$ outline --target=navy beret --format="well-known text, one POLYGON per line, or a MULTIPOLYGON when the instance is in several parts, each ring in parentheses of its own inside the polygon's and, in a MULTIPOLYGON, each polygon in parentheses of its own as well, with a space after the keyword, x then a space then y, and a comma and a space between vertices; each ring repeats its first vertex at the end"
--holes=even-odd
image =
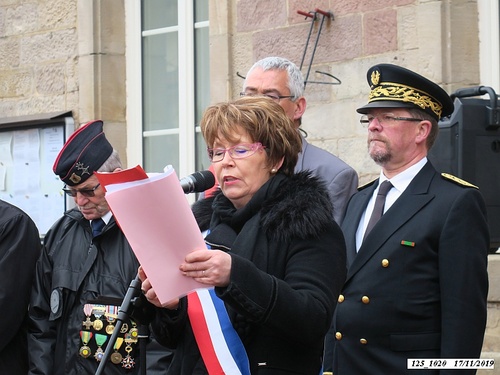
POLYGON ((438 85, 424 77, 412 71, 402 67, 390 64, 379 64, 370 68, 367 73, 367 79, 371 89, 368 104, 357 109, 358 113, 366 114, 370 109, 377 108, 416 108, 421 109, 428 113, 439 121, 443 117, 448 116, 453 113, 454 107, 453 102, 449 95, 438 85))
POLYGON ((54 173, 68 186, 74 186, 82 183, 90 177, 96 171, 100 168, 113 152, 113 148, 106 138, 103 129, 103 122, 98 120, 87 123, 71 135, 64 145, 57 157, 53 166, 54 173))

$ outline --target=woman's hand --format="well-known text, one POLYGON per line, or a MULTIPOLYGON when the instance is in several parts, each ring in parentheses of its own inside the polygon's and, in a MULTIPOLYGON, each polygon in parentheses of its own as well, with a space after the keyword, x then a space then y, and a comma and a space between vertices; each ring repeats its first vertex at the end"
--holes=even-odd
POLYGON ((139 267, 138 274, 141 281, 141 289, 144 295, 150 303, 158 307, 161 307, 173 310, 177 310, 179 303, 179 299, 177 298, 169 301, 163 304, 158 299, 155 291, 152 287, 150 282, 142 267, 139 267))
POLYGON ((185 257, 185 262, 181 264, 179 268, 185 276, 194 278, 197 281, 212 286, 224 287, 229 284, 232 260, 230 255, 225 252, 218 250, 212 250, 205 249, 201 250, 197 250, 190 253, 185 257))

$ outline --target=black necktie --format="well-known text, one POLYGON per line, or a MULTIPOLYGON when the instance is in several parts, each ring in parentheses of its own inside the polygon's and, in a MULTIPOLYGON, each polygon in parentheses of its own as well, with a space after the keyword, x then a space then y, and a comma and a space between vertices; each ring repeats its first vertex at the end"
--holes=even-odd
POLYGON ((368 234, 372 229, 381 217, 383 215, 385 202, 387 194, 393 186, 390 181, 386 180, 380 186, 376 198, 372 214, 368 223, 363 239, 365 239, 368 234))
POLYGON ((92 231, 93 237, 95 237, 100 234, 102 230, 105 225, 104 221, 100 218, 99 219, 95 219, 91 221, 92 231))

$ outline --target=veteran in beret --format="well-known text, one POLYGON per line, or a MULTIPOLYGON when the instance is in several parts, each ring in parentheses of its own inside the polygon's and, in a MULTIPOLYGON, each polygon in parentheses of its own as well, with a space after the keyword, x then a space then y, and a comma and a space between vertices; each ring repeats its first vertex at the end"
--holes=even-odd
MULTIPOLYGON (((347 245, 348 273, 334 315, 334 375, 395 374, 413 373, 408 367, 407 359, 452 358, 480 358, 485 328, 488 286, 487 265, 489 239, 485 204, 478 187, 452 176, 438 173, 426 157, 438 134, 438 120, 453 113, 454 106, 451 98, 440 86, 413 71, 391 64, 380 64, 369 68, 367 75, 370 91, 368 103, 357 110, 361 115, 361 124, 367 127, 368 154, 381 168, 379 178, 360 188, 349 202, 342 226, 347 245)), ((452 370, 420 369, 417 374, 474 374, 475 370, 452 370)))
MULTIPOLYGON (((112 172, 121 170, 122 166, 118 153, 108 141, 103 130, 103 122, 98 120, 81 126, 65 143, 54 164, 53 171, 65 185, 63 191, 74 199, 76 207, 69 210, 53 225, 44 238, 42 254, 37 264, 29 311, 29 330, 28 334, 30 374, 61 375, 94 374, 99 366, 114 329, 119 308, 131 282, 136 277, 139 264, 127 240, 117 224, 105 199, 105 192, 94 172, 112 172)), ((138 346, 138 325, 131 320, 123 323, 114 345, 113 351, 105 366, 104 374, 139 374, 141 367, 146 365, 140 361, 138 346)), ((166 358, 171 354, 164 352, 153 351, 152 367, 157 364, 160 357, 166 358)), ((167 371, 165 367, 158 371, 148 370, 147 374, 161 374, 167 371)))

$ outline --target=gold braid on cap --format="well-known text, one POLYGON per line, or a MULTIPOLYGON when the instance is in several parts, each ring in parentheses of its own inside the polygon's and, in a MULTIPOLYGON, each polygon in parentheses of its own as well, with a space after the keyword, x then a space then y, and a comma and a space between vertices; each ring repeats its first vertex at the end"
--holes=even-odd
POLYGON ((443 109, 442 105, 425 92, 419 91, 411 87, 395 83, 385 82, 373 89, 370 93, 369 98, 369 102, 380 100, 389 100, 407 102, 412 103, 420 107, 424 110, 428 108, 437 115, 438 118, 441 118, 442 109, 443 109))

